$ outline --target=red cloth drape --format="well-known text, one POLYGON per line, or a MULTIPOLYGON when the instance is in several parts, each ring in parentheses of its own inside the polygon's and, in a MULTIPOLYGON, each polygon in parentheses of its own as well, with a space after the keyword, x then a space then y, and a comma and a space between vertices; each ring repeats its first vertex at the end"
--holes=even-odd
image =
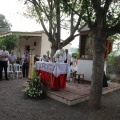
POLYGON ((42 79, 43 80, 43 84, 48 87, 55 89, 64 89, 66 86, 66 80, 67 74, 62 74, 57 77, 55 77, 52 73, 44 72, 46 71, 37 70, 37 71, 42 79))
POLYGON ((111 53, 112 49, 112 41, 108 40, 106 40, 106 50, 104 56, 105 60, 107 56, 107 55, 111 53))

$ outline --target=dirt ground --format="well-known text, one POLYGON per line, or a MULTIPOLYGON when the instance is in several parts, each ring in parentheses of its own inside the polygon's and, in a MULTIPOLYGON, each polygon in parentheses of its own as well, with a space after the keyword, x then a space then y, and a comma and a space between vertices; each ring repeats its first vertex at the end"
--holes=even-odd
POLYGON ((115 91, 107 94, 102 97, 102 110, 95 111, 88 107, 87 101, 73 106, 68 106, 64 104, 49 98, 48 98, 41 100, 37 100, 25 99, 23 96, 24 94, 22 90, 24 90, 24 85, 27 80, 28 79, 24 79, 12 80, 12 79, 8 81, 4 80, 0 81, 0 120, 120 120, 120 90, 115 91))

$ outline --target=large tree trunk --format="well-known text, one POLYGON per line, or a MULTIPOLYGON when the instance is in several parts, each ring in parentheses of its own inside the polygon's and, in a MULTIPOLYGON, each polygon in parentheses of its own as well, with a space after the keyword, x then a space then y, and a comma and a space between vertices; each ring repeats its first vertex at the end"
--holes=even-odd
POLYGON ((57 49, 57 45, 53 44, 52 43, 51 49, 51 53, 50 57, 53 57, 57 49))
POLYGON ((103 37, 102 39, 102 34, 98 33, 99 34, 94 34, 94 39, 93 37, 94 41, 93 56, 93 65, 92 74, 91 89, 90 94, 89 105, 93 108, 100 108, 101 106, 102 89, 103 85, 103 81, 104 67, 104 59, 105 47, 105 43, 106 41, 103 37))

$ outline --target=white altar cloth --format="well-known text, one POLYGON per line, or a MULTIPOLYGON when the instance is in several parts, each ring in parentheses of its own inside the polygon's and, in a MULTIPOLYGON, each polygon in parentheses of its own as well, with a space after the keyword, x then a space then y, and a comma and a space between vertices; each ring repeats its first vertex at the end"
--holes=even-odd
POLYGON ((56 63, 48 62, 36 61, 35 66, 36 70, 41 70, 46 72, 53 73, 55 77, 57 77, 61 74, 70 74, 69 69, 69 67, 67 63, 56 63))

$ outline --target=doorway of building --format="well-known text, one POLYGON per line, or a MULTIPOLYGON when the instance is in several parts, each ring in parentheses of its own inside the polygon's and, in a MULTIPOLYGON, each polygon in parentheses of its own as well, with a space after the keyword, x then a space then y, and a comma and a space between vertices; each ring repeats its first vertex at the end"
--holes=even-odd
POLYGON ((31 52, 30 51, 30 45, 26 45, 25 47, 25 51, 31 52))

